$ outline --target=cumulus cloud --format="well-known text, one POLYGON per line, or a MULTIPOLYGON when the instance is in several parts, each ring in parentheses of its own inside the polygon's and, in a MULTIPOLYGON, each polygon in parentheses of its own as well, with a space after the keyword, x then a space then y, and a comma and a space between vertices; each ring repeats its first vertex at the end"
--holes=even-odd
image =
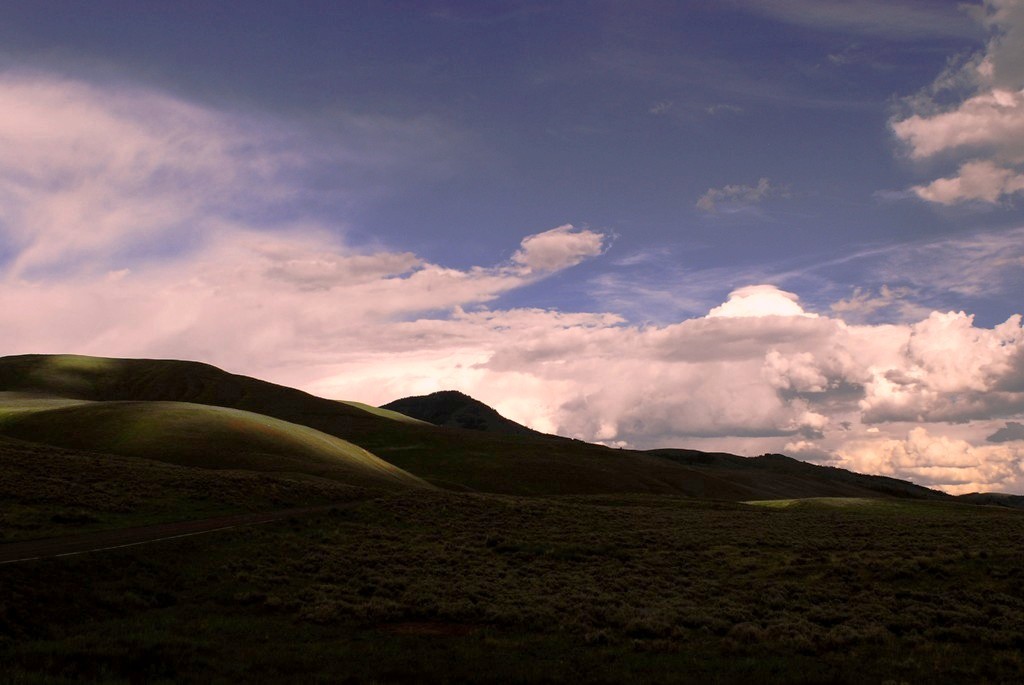
POLYGON ((865 384, 865 395, 860 404, 864 422, 871 423, 902 421, 964 421, 981 418, 1011 415, 1024 411, 1024 390, 1016 381, 1023 367, 1024 337, 1019 314, 990 329, 979 329, 973 325, 973 317, 962 312, 934 313, 926 319, 908 327, 906 341, 901 347, 899 365, 880 373, 876 371, 865 384))
POLYGON ((770 285, 757 285, 744 287, 733 291, 726 302, 712 309, 708 314, 708 318, 723 317, 803 316, 814 318, 816 314, 805 312, 798 302, 799 298, 796 294, 782 290, 770 285))
POLYGON ((1024 190, 1024 42, 1024 3, 1019 0, 985 0, 977 15, 992 35, 985 50, 955 69, 942 74, 928 90, 909 99, 910 113, 891 122, 892 131, 906 147, 910 157, 919 160, 950 157, 963 159, 956 174, 913 187, 912 191, 922 199, 946 205, 968 201, 995 203, 1024 190), (959 96, 953 106, 940 105, 951 94, 959 96))
POLYGON ((521 266, 526 272, 533 273, 551 272, 574 266, 587 258, 601 254, 604 247, 605 235, 588 229, 575 229, 570 223, 524 238, 521 243, 521 248, 512 257, 514 263, 521 266))
POLYGON ((762 177, 755 186, 735 184, 727 185, 721 188, 711 188, 700 197, 696 203, 697 208, 707 212, 714 212, 723 204, 729 204, 748 205, 755 204, 771 196, 780 194, 784 191, 778 186, 773 184, 766 178, 762 177))
POLYGON ((906 479, 928 486, 941 485, 945 491, 958 494, 990 490, 994 484, 1017 483, 1021 481, 1024 446, 973 446, 964 440, 933 435, 925 427, 915 427, 902 439, 881 438, 873 440, 851 441, 839 450, 838 465, 851 469, 906 479))
POLYGON ((933 202, 946 205, 972 200, 994 203, 1005 197, 1013 195, 1024 190, 1024 174, 1012 169, 999 166, 989 160, 967 162, 961 166, 955 176, 937 179, 928 184, 914 187, 914 191, 920 198, 933 202))

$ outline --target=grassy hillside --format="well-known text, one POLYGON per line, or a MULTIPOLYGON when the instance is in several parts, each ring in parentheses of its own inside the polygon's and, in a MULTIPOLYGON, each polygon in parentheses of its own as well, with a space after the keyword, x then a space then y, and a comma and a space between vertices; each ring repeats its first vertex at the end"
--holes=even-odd
POLYGON ((82 402, 51 408, 52 400, 22 399, 0 397, 0 433, 15 438, 62 447, 153 459, 181 465, 207 468, 302 473, 363 485, 424 485, 421 481, 355 445, 307 427, 241 410, 182 402, 82 402))
POLYGON ((304 477, 285 473, 255 472, 186 467, 152 460, 55 447, 0 436, 0 543, 57 536, 90 531, 195 519, 240 512, 256 512, 346 501, 381 492, 352 486, 335 480, 304 477))
POLYGON ((164 360, 105 359, 67 355, 26 355, 0 358, 0 391, 38 393, 53 397, 98 401, 175 401, 240 409, 307 426, 358 445, 401 469, 442 487, 457 490, 533 495, 628 493, 670 494, 741 501, 815 496, 854 497, 889 495, 908 496, 879 481, 850 482, 840 478, 776 469, 747 470, 734 464, 690 464, 668 453, 619 450, 554 436, 509 434, 427 425, 351 404, 316 397, 301 391, 233 374, 202 363, 164 360))
POLYGON ((741 500, 757 498, 758 492, 705 474, 700 474, 663 459, 550 436, 515 436, 433 426, 398 420, 345 403, 316 397, 300 391, 229 373, 202 363, 165 360, 102 359, 67 355, 26 355, 0 358, 0 391, 17 391, 96 401, 178 401, 241 409, 307 426, 359 445, 400 468, 444 487, 516 494, 561 494, 607 492, 660 492, 741 500))

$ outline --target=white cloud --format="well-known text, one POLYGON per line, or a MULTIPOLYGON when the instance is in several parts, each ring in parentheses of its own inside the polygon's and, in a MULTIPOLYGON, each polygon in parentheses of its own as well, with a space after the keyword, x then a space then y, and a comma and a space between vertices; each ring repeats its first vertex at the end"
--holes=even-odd
POLYGON ((908 147, 912 158, 923 159, 945 152, 961 149, 986 151, 992 153, 998 150, 1012 159, 1019 159, 1024 149, 1024 93, 998 89, 992 89, 969 98, 950 110, 928 115, 916 114, 892 124, 893 131, 908 147))
POLYGON ((512 260, 530 273, 538 273, 551 272, 574 266, 587 258, 601 254, 604 247, 606 235, 587 229, 577 229, 568 224, 527 237, 522 240, 521 247, 513 256, 512 260))
POLYGON ((990 161, 981 160, 964 163, 959 169, 956 176, 937 179, 928 184, 911 188, 920 198, 945 205, 949 205, 972 200, 994 203, 1024 190, 1024 174, 1012 169, 1001 167, 990 161))
POLYGON ((16 262, 9 268, 16 273, 143 246, 172 233, 183 241, 219 216, 224 204, 242 201, 238 194, 258 183, 271 196, 287 194, 289 189, 259 182, 276 174, 286 162, 285 156, 274 152, 272 131, 252 131, 243 123, 156 92, 130 87, 102 87, 55 77, 19 72, 0 73, 0 185, 0 219, 7 237, 20 251, 16 262))
POLYGON ((707 314, 708 318, 723 317, 803 316, 814 318, 816 314, 805 312, 798 302, 799 298, 796 294, 781 290, 771 285, 755 285, 737 289, 730 293, 727 301, 721 305, 714 308, 707 314))
POLYGON ((1019 0, 985 0, 978 13, 982 23, 993 33, 985 51, 953 71, 942 74, 928 90, 907 100, 912 111, 908 116, 891 121, 891 127, 897 138, 905 144, 911 158, 921 160, 952 155, 963 160, 956 175, 914 186, 911 190, 924 200, 947 205, 967 201, 994 203, 1024 190, 1024 41, 1024 3, 1019 0), (937 97, 950 91, 959 95, 965 89, 969 90, 953 106, 941 106, 937 97))
POLYGON ((926 319, 910 326, 898 365, 888 369, 875 371, 865 386, 865 395, 860 404, 864 421, 870 423, 901 421, 958 421, 1016 414, 1024 411, 1024 387, 1019 387, 1019 378, 1024 370, 1024 337, 1019 314, 990 329, 979 329, 973 325, 973 317, 960 312, 933 313, 926 319))
POLYGON ((1024 459, 1024 446, 973 446, 966 441, 932 434, 923 427, 915 427, 902 439, 881 438, 870 440, 853 441, 841 447, 837 465, 859 471, 892 476, 928 486, 941 485, 946 491, 957 494, 991 490, 994 484, 1016 484, 1021 482, 1024 459))
POLYGON ((75 349, 98 354, 195 357, 258 371, 290 363, 334 354, 375 324, 400 322, 417 314, 482 303, 602 252, 604 234, 567 225, 524 238, 512 264, 458 270, 427 262, 413 254, 382 249, 364 252, 347 247, 336 226, 325 225, 284 204, 303 197, 301 174, 333 153, 353 170, 383 163, 379 155, 363 160, 355 149, 324 150, 280 126, 194 105, 153 90, 131 85, 99 85, 32 72, 0 73, 0 138, 5 152, 0 161, 0 239, 14 255, 0 267, 0 323, 4 352, 75 349))

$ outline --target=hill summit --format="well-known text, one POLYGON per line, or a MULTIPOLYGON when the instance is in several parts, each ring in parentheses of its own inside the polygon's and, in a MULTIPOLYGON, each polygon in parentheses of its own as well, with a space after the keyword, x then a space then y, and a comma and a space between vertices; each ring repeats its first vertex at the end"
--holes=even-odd
POLYGON ((427 395, 406 397, 381 406, 381 408, 397 412, 439 426, 454 427, 485 432, 515 435, 530 435, 539 436, 543 434, 506 418, 489 406, 459 391, 448 390, 431 393, 427 395))

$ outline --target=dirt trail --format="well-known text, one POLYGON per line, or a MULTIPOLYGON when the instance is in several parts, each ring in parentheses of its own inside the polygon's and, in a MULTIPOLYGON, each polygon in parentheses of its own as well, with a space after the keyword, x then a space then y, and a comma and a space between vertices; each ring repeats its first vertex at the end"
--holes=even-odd
POLYGON ((292 517, 327 511, 337 505, 323 505, 267 512, 235 514, 203 519, 136 527, 97 531, 65 536, 0 544, 0 565, 34 560, 95 552, 176 539, 244 526, 268 523, 292 517))

